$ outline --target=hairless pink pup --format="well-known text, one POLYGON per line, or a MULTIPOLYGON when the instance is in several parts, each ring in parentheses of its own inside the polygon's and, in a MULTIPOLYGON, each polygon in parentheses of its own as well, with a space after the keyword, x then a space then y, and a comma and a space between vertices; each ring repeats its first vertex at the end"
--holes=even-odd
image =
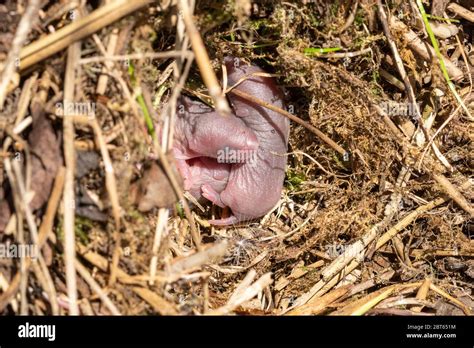
MULTIPOLYGON (((176 125, 174 153, 178 163, 178 168, 184 180, 184 188, 199 200, 205 198, 221 207, 229 207, 233 214, 227 218, 208 221, 215 225, 228 225, 256 219, 268 213, 276 204, 281 196, 287 159, 286 155, 289 132, 289 120, 280 114, 244 99, 230 92, 229 96, 234 112, 232 116, 221 116, 202 103, 184 97, 178 104, 178 119, 176 125)), ((251 74, 265 71, 254 65, 247 65, 238 58, 226 57, 225 62, 230 87, 244 77, 248 77, 234 88, 280 108, 285 108, 283 95, 272 77, 252 76, 251 74)))

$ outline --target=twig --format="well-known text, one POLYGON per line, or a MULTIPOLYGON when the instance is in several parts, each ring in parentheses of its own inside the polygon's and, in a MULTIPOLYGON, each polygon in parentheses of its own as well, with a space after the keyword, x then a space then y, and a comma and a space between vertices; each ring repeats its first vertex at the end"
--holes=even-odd
MULTIPOLYGON (((326 292, 344 278, 343 273, 348 274, 358 266, 363 259, 357 258, 362 254, 362 250, 358 247, 356 242, 354 247, 349 248, 329 265, 323 272, 327 277, 319 281, 307 292, 299 297, 295 302, 294 306, 287 309, 284 313, 292 309, 302 306, 315 296, 320 296, 326 292), (333 275, 331 279, 326 278, 333 275)), ((375 246, 375 250, 378 250, 396 235, 404 229, 423 213, 432 209, 446 202, 449 197, 441 197, 425 205, 419 207, 407 215, 378 239, 375 246)), ((382 226, 383 221, 370 229, 361 239, 366 243, 374 240, 376 234, 376 230, 382 226)), ((467 189, 470 185, 469 180, 460 187, 467 189)))
POLYGON ((32 239, 33 243, 37 244, 38 240, 38 236, 37 227, 34 220, 34 217, 29 206, 29 202, 27 200, 27 194, 23 180, 23 177, 18 161, 14 161, 11 163, 9 159, 5 159, 5 167, 6 169, 10 167, 13 169, 13 173, 15 177, 14 184, 16 184, 16 189, 19 195, 20 200, 19 204, 25 216, 27 223, 32 239))
POLYGON ((59 307, 57 299, 57 293, 54 284, 43 257, 40 252, 38 256, 37 262, 32 263, 33 270, 36 276, 42 287, 45 291, 47 293, 49 302, 50 302, 52 315, 59 315, 59 307))
POLYGON ((210 315, 223 315, 233 311, 234 309, 253 298, 262 291, 274 281, 271 278, 271 273, 267 273, 265 274, 252 284, 251 284, 256 274, 254 270, 251 270, 237 288, 232 296, 231 296, 226 305, 209 312, 210 315))
POLYGON ((469 316, 472 315, 471 310, 472 309, 460 301, 454 298, 450 295, 432 283, 430 283, 429 288, 434 291, 440 295, 444 297, 462 309, 465 314, 469 316))
POLYGON ((21 48, 26 40, 32 26, 36 21, 38 12, 40 5, 40 0, 29 0, 28 5, 18 25, 15 36, 12 43, 12 47, 10 49, 0 77, 0 110, 3 109, 7 88, 11 80, 13 74, 18 66, 19 61, 18 61, 21 48))
POLYGON ((289 315, 317 315, 322 313, 332 303, 348 293, 350 285, 348 285, 336 289, 329 293, 321 297, 311 299, 308 303, 287 313, 289 315))
POLYGON ((337 311, 330 314, 331 315, 362 315, 372 308, 380 302, 385 299, 395 290, 395 286, 389 286, 389 287, 375 291, 362 298, 351 303, 345 307, 337 311))
POLYGON ((153 0, 138 0, 131 2, 127 0, 115 0, 109 4, 101 7, 88 15, 36 41, 22 49, 20 53, 20 70, 24 70, 42 60, 64 49, 73 43, 86 37, 110 24, 115 22, 116 20, 133 12, 153 2, 153 0))
POLYGON ((350 12, 351 11, 345 23, 338 31, 339 34, 341 34, 351 26, 355 19, 359 2, 359 0, 353 0, 350 12))
MULTIPOLYGON (((390 25, 393 29, 402 34, 409 47, 422 58, 427 61, 431 62, 436 53, 433 47, 419 38, 416 33, 407 27, 404 23, 399 20, 394 16, 391 16, 389 20, 390 20, 390 25)), ((462 70, 452 63, 449 59, 445 58, 446 67, 451 78, 455 80, 462 78, 463 74, 462 70)))
POLYGON ((115 61, 143 60, 144 59, 162 59, 175 58, 179 56, 183 55, 188 58, 193 56, 192 51, 187 51, 181 52, 172 50, 174 51, 154 52, 137 53, 125 55, 117 55, 97 56, 79 59, 79 64, 83 65, 102 62, 115 61))
MULTIPOLYGON (((417 293, 416 298, 416 299, 421 300, 426 300, 430 286, 431 282, 431 280, 430 278, 426 278, 422 285, 420 287, 417 293)), ((423 306, 419 306, 411 308, 412 311, 420 313, 423 308, 423 306)))
POLYGON ((438 184, 442 187, 443 191, 447 194, 465 211, 470 214, 471 218, 474 218, 474 209, 470 203, 467 200, 459 191, 444 175, 436 173, 431 174, 438 184))
MULTIPOLYGON (((6 159, 4 162, 5 166, 5 170, 7 174, 9 180, 13 195, 13 200, 16 212, 17 233, 16 237, 18 241, 21 245, 25 244, 25 240, 23 222, 23 210, 20 203, 22 200, 21 196, 19 192, 17 178, 14 176, 11 164, 10 159, 6 159)), ((26 293, 29 273, 28 268, 27 262, 23 256, 20 260, 20 270, 18 280, 18 284, 20 288, 20 315, 27 315, 28 313, 27 298, 26 293)))
POLYGON ((223 115, 229 115, 231 111, 226 99, 223 95, 217 78, 211 65, 209 57, 201 37, 193 21, 187 0, 180 0, 179 5, 188 34, 202 78, 215 104, 215 107, 218 112, 223 115))
POLYGON ((452 2, 447 6, 447 9, 458 15, 463 18, 473 23, 474 23, 474 12, 470 11, 456 3, 452 2))
POLYGON ((102 132, 96 118, 94 118, 91 123, 94 132, 98 148, 99 146, 104 163, 105 171, 106 187, 112 207, 112 210, 115 224, 114 229, 114 250, 112 260, 112 266, 109 281, 109 286, 114 285, 116 278, 116 271, 120 255, 120 230, 121 226, 120 221, 120 207, 115 176, 111 158, 110 157, 102 132))
MULTIPOLYGON (((108 37, 107 50, 107 57, 114 55, 117 44, 118 38, 118 30, 116 27, 108 37)), ((97 82, 96 93, 102 95, 105 93, 107 86, 109 77, 106 73, 105 69, 104 68, 102 73, 99 77, 97 82)), ((107 64, 107 60, 106 63, 104 64, 107 64)), ((110 66, 109 69, 111 68, 110 66)))
POLYGON ((114 304, 100 286, 94 279, 90 274, 86 268, 76 259, 75 266, 77 271, 90 287, 99 297, 105 306, 113 315, 120 316, 121 314, 120 312, 114 304))
POLYGON ((133 287, 132 290, 139 296, 152 306, 153 310, 161 315, 178 315, 178 312, 174 305, 155 293, 155 292, 145 288, 137 287, 133 287))
POLYGON ((387 71, 381 68, 380 67, 379 72, 381 77, 382 77, 388 82, 397 88, 402 91, 405 91, 405 87, 403 83, 397 79, 394 75, 391 74, 387 71))
POLYGON ((215 262, 223 258, 227 251, 228 245, 227 241, 224 240, 211 246, 204 250, 195 253, 182 259, 180 259, 171 264, 168 270, 169 274, 175 274, 188 272, 195 268, 200 267, 208 263, 215 262))
POLYGON ((155 231, 155 234, 152 249, 152 257, 150 263, 150 279, 149 284, 152 285, 154 284, 154 279, 156 275, 157 268, 158 262, 158 256, 157 254, 163 237, 167 230, 167 222, 169 213, 167 208, 160 208, 158 214, 158 219, 155 231))
POLYGON ((316 56, 319 58, 334 59, 338 59, 351 58, 362 55, 373 52, 371 48, 366 48, 360 50, 349 52, 339 52, 333 53, 323 54, 316 56))
MULTIPOLYGON (((59 203, 63 189, 65 178, 65 168, 61 167, 58 171, 49 201, 44 219, 40 227, 38 235, 38 243, 37 247, 39 251, 46 241, 47 237, 51 230, 59 203)), ((20 285, 20 280, 25 270, 28 270, 32 261, 29 257, 25 259, 21 258, 26 262, 24 268, 17 272, 13 278, 8 288, 0 297, 0 313, 5 308, 17 292, 20 285)))
POLYGON ((74 189, 75 155, 74 141, 75 135, 74 123, 67 113, 69 107, 74 101, 76 78, 76 67, 80 54, 80 42, 76 42, 69 46, 67 54, 67 62, 64 80, 64 99, 63 103, 64 107, 63 130, 64 154, 66 170, 63 199, 64 204, 64 219, 63 223, 64 233, 64 258, 66 273, 66 279, 67 291, 69 302, 69 315, 78 315, 79 311, 77 303, 77 291, 75 263, 75 193, 74 189))
POLYGON ((253 96, 241 91, 233 88, 230 92, 240 97, 262 106, 271 110, 279 113, 285 116, 291 120, 301 125, 309 130, 315 134, 323 141, 332 148, 340 154, 344 156, 348 152, 345 150, 326 135, 318 129, 307 122, 292 114, 284 110, 253 96))
MULTIPOLYGON (((391 33, 387 17, 381 0, 377 0, 377 4, 379 16, 382 25, 398 71, 405 87, 405 89, 411 104, 414 109, 415 113, 414 115, 426 139, 430 139, 430 135, 428 130, 424 125, 420 110, 415 95, 404 66, 396 45, 391 33)), ((433 142, 431 146, 436 157, 450 170, 452 170, 451 166, 444 157, 433 142)))

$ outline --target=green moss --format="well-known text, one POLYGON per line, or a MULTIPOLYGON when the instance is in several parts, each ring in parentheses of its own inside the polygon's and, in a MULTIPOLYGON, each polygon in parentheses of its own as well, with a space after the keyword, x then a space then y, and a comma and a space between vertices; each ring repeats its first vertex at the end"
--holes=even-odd
POLYGON ((176 209, 179 216, 184 219, 185 217, 184 209, 183 208, 180 202, 177 202, 175 206, 176 206, 176 209))
MULTIPOLYGON (((90 240, 88 235, 91 229, 93 228, 94 224, 92 221, 84 217, 76 216, 75 219, 75 225, 74 227, 75 237, 78 238, 81 243, 87 245, 90 240)), ((59 217, 56 229, 56 233, 57 237, 60 241, 64 241, 64 228, 63 217, 59 217)))
POLYGON ((286 177, 286 186, 291 190, 298 190, 300 187, 302 183, 306 181, 306 177, 304 173, 296 170, 292 168, 291 168, 287 170, 286 177))
POLYGON ((364 14, 364 10, 360 8, 356 11, 356 13, 354 21, 357 25, 357 26, 361 26, 364 22, 365 17, 364 14))

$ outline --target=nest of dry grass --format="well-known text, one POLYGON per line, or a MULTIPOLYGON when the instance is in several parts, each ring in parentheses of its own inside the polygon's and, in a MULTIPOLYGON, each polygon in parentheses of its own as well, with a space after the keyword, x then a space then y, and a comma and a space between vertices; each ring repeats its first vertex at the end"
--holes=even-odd
MULTIPOLYGON (((11 81, 0 88, 0 131, 2 166, 0 177, 0 242, 4 252, 22 244, 36 246, 40 252, 35 258, 0 257, 0 312, 4 314, 173 314, 312 314, 423 315, 470 314, 473 304, 474 251, 472 214, 473 110, 472 76, 474 69, 472 42, 474 8, 466 2, 433 1, 428 11, 450 75, 464 106, 455 98, 435 56, 427 59, 408 37, 409 30, 430 46, 416 3, 395 1, 386 6, 371 0, 327 1, 197 1, 193 16, 186 17, 186 1, 138 1, 132 6, 122 0, 114 2, 124 13, 116 18, 96 14, 108 8, 89 1, 84 8, 73 3, 48 1, 27 8, 8 0, 0 9, 0 24, 0 52, 2 76, 11 81), (221 76, 221 61, 228 54, 256 63, 275 76, 285 91, 289 110, 300 122, 292 122, 285 185, 279 205, 261 220, 246 225, 222 229, 212 228, 205 222, 217 209, 176 204, 173 209, 155 209, 148 213, 138 211, 131 193, 149 163, 159 163, 168 176, 171 162, 165 154, 169 144, 154 139, 152 127, 166 134, 172 124, 173 104, 183 89, 219 104, 219 96, 206 96, 214 74, 221 76), (410 88, 421 113, 412 108, 408 114, 383 107, 389 102, 412 106, 410 88), (39 12, 39 20, 28 28, 21 41, 21 19, 39 12), (200 46, 192 27, 196 26, 204 44, 200 46), (324 141, 314 127, 331 139, 336 145, 324 141), (56 35, 63 28, 71 31, 63 37, 56 35), (11 57, 21 62, 10 70, 11 57), (433 146, 427 145, 425 132, 429 132, 433 146), (452 33, 441 39, 440 30, 452 33), (191 56, 200 64, 189 65, 191 56), (203 56, 203 47, 212 59, 203 56), (72 112, 65 112, 71 102, 72 112)), ((141 185, 155 197, 180 197, 173 182, 156 183, 154 179, 141 185)))

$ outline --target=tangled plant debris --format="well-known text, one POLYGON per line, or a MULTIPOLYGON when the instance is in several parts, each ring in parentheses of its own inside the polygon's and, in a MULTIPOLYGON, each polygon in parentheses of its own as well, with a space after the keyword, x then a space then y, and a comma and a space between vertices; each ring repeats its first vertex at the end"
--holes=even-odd
POLYGON ((0 256, 0 314, 169 315, 218 314, 275 315, 472 315, 473 299, 474 255, 473 232, 473 171, 474 55, 473 46, 474 8, 469 1, 409 1, 353 0, 328 2, 323 0, 275 1, 238 0, 210 1, 165 0, 111 1, 101 6, 92 1, 30 1, 25 5, 9 0, 0 5, 0 158, 0 250, 9 251, 0 256), (226 219, 233 212, 199 201, 185 191, 172 152, 178 99, 182 94, 208 105, 224 118, 233 110, 225 94, 234 95, 291 120, 284 187, 278 203, 263 217, 250 222, 222 227, 209 225, 209 220, 226 219), (244 81, 229 81, 223 58, 233 56, 261 67, 284 90, 285 108, 234 88, 244 81), (28 244, 41 252, 35 254, 19 247, 15 258, 9 249, 28 244))

